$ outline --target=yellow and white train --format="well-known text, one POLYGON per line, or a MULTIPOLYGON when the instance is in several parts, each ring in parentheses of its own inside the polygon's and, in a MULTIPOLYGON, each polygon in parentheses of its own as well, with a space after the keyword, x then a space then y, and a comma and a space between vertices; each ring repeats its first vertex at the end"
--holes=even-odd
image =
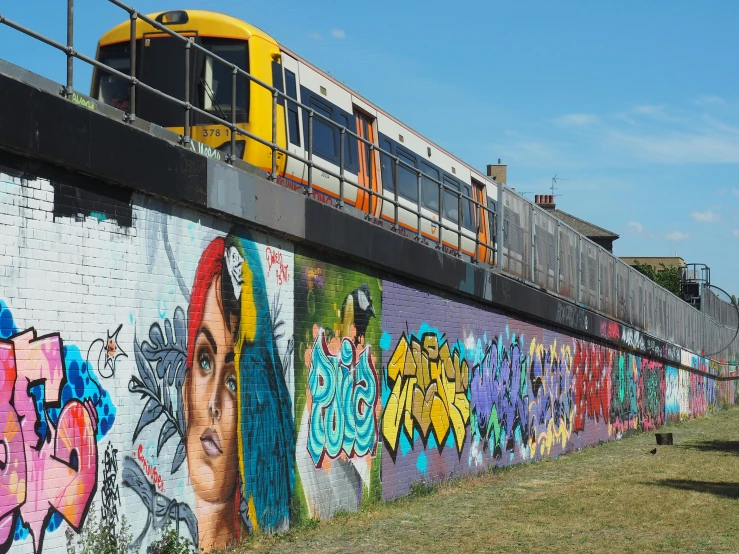
MULTIPOLYGON (((417 205, 422 208, 421 235, 439 245, 439 219, 448 229, 441 230, 443 248, 458 251, 492 264, 491 246, 495 231, 493 224, 497 184, 282 45, 258 28, 236 18, 208 11, 179 10, 150 14, 149 17, 285 94, 277 104, 276 143, 291 156, 277 151, 275 165, 278 183, 296 189, 307 187, 310 174, 314 194, 325 201, 340 198, 341 134, 341 126, 376 146, 377 150, 344 132, 344 202, 373 217, 395 222, 395 205, 380 199, 399 200, 398 225, 415 234, 418 229, 417 205), (315 167, 309 172, 308 164, 296 158, 309 159, 308 107, 334 124, 312 116, 312 157, 315 167), (352 185, 351 181, 373 191, 372 195, 352 185), (479 209, 470 199, 474 199, 489 210, 479 209), (462 238, 457 232, 461 218, 462 238)), ((139 19, 135 29, 135 78, 149 86, 231 123, 235 106, 235 124, 270 143, 273 139, 273 92, 240 74, 236 80, 236 99, 232 97, 233 69, 192 47, 187 55, 182 41, 139 19), (189 77, 186 72, 185 56, 189 57, 189 77)), ((138 86, 136 94, 135 116, 183 134, 185 117, 182 107, 138 86)), ((131 22, 122 23, 103 35, 98 44, 97 60, 125 74, 131 74, 131 22)), ((96 68, 93 77, 91 97, 130 113, 129 82, 96 68)), ((190 133, 194 140, 230 155, 231 151, 231 129, 193 110, 190 115, 190 133)), ((234 155, 248 163, 271 172, 273 163, 271 147, 238 133, 234 155)))

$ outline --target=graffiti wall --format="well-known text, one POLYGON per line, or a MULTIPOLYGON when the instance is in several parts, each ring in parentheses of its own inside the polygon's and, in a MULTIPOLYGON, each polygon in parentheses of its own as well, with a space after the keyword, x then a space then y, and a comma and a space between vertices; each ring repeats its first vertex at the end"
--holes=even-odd
POLYGON ((382 293, 381 283, 376 277, 317 260, 308 256, 298 255, 295 261, 295 316, 296 448, 299 496, 296 502, 303 516, 325 518, 339 510, 356 510, 363 501, 379 498, 380 484, 379 432, 381 351, 382 293))
POLYGON ((214 217, 134 194, 129 202, 80 201, 87 193, 67 184, 0 178, 0 553, 67 552, 67 543, 84 537, 95 522, 120 527, 125 519, 131 530, 130 552, 143 553, 168 524, 203 550, 228 547, 253 533, 281 531, 307 518, 326 518, 337 512, 405 494, 413 484, 568 452, 634 432, 656 429, 667 421, 705 414, 719 403, 734 403, 735 388, 691 370, 719 373, 714 363, 686 352, 682 367, 666 367, 653 359, 530 322, 300 247, 214 217))

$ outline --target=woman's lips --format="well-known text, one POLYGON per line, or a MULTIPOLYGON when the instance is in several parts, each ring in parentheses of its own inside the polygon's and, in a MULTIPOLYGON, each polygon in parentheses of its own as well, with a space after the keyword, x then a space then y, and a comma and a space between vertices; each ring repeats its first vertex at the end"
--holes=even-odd
POLYGON ((217 432, 212 428, 207 428, 201 436, 200 439, 204 450, 209 457, 216 457, 222 455, 222 450, 219 438, 217 432))

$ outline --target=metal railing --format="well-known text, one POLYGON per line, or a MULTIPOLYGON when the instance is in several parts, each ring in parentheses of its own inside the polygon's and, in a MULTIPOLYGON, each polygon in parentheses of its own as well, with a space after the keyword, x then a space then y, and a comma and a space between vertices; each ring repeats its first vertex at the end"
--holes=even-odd
POLYGON ((696 353, 717 354, 723 361, 739 361, 739 341, 732 341, 739 323, 734 306, 722 301, 704 286, 702 305, 706 308, 699 311, 582 235, 543 209, 507 188, 503 188, 502 217, 504 228, 499 246, 503 271, 643 331, 655 337, 681 346, 696 353))
POLYGON ((453 237, 445 242, 452 247, 452 254, 462 256, 465 239, 475 244, 467 250, 472 264, 481 260, 492 265, 495 261, 495 247, 490 238, 492 231, 482 239, 484 221, 492 221, 495 227, 495 212, 477 200, 431 176, 343 126, 217 55, 188 37, 181 35, 159 22, 118 0, 107 0, 130 14, 130 74, 125 74, 74 49, 74 11, 73 0, 67 0, 67 44, 62 44, 18 23, 0 15, 0 22, 14 29, 54 47, 67 55, 67 82, 61 93, 69 96, 74 89, 72 60, 76 58, 98 69, 127 82, 129 86, 129 112, 124 115, 124 121, 131 123, 136 119, 136 91, 140 89, 181 107, 183 111, 183 132, 181 143, 187 146, 191 140, 191 119, 193 114, 229 128, 231 139, 231 154, 226 157, 226 162, 233 163, 237 136, 243 136, 269 148, 271 152, 271 171, 267 177, 275 182, 278 178, 277 157, 278 153, 303 163, 307 166, 307 195, 312 195, 314 182, 313 173, 316 169, 339 181, 339 197, 335 207, 343 209, 345 202, 345 188, 347 184, 367 194, 369 198, 368 218, 378 210, 381 218, 385 201, 393 206, 392 230, 400 229, 401 211, 416 222, 416 240, 421 241, 423 237, 422 222, 427 221, 430 225, 439 229, 439 240, 425 234, 440 250, 444 245, 444 235, 453 237), (185 70, 183 101, 161 91, 136 78, 136 27, 139 20, 182 42, 185 70), (196 50, 208 58, 229 68, 232 74, 231 90, 232 96, 231 116, 230 121, 195 105, 190 101, 191 65, 191 50, 196 50), (272 126, 271 141, 259 136, 236 124, 237 100, 236 90, 238 77, 244 78, 269 92, 272 97, 272 126), (388 156, 393 163, 394 192, 390 195, 361 184, 345 167, 347 136, 368 147, 373 167, 370 176, 379 173, 378 155, 388 156), (278 106, 288 104, 306 111, 308 122, 307 158, 290 151, 277 143, 278 106), (313 148, 314 122, 317 118, 340 133, 339 171, 318 161, 313 148), (399 197, 398 168, 399 164, 415 174, 417 182, 417 201, 413 209, 399 197), (438 188, 439 204, 438 217, 424 213, 422 202, 422 181, 434 183, 438 188), (446 193, 456 198, 457 216, 456 228, 444 223, 443 197, 446 193), (463 208, 466 203, 472 207, 472 231, 464 226, 463 208))
POLYGON ((436 248, 443 248, 445 234, 456 235, 456 255, 461 256, 464 240, 474 241, 474 253, 469 257, 472 264, 482 260, 511 276, 544 288, 571 301, 695 352, 721 352, 720 358, 733 361, 739 359, 739 345, 731 340, 736 329, 729 316, 724 317, 719 300, 708 299, 706 313, 699 312, 539 207, 501 185, 497 187, 497 213, 473 198, 416 168, 393 154, 215 54, 188 37, 183 36, 118 0, 107 0, 130 14, 130 71, 127 75, 74 49, 74 0, 67 0, 67 44, 60 43, 0 15, 0 23, 43 42, 65 53, 67 58, 67 81, 61 92, 68 97, 74 89, 73 62, 75 58, 129 83, 129 108, 123 119, 130 124, 136 119, 137 91, 142 89, 183 109, 183 132, 181 143, 187 146, 191 140, 191 118, 194 113, 230 129, 231 152, 226 161, 233 164, 237 136, 243 136, 271 150, 270 180, 278 180, 277 153, 298 161, 307 167, 306 195, 313 194, 313 173, 316 169, 339 181, 337 208, 344 208, 346 184, 366 193, 369 198, 368 220, 376 212, 384 219, 384 202, 392 206, 392 229, 399 230, 401 210, 416 220, 416 241, 423 239, 422 222, 427 221, 440 230, 436 248), (182 42, 185 71, 183 100, 175 98, 139 80, 136 74, 136 30, 138 19, 182 42), (193 49, 231 70, 231 116, 228 120, 193 104, 190 99, 191 55, 193 49), (270 92, 272 125, 270 141, 237 125, 237 80, 240 76, 270 92), (377 158, 385 155, 392 161, 393 191, 389 194, 361 184, 345 167, 347 136, 368 148, 372 167, 370 176, 381 173, 377 158), (278 142, 278 106, 299 107, 307 113, 307 148, 305 157, 280 146, 278 142), (316 118, 335 129, 340 134, 339 171, 319 162, 314 152, 314 122, 316 118), (417 186, 415 209, 399 197, 398 166, 415 173, 417 186), (436 184, 438 191, 438 218, 425 214, 422 205, 424 180, 436 184), (443 223, 445 194, 457 199, 457 227, 443 223), (473 231, 464 228, 464 203, 473 206, 473 231), (481 239, 483 222, 492 222, 486 238, 481 239), (491 238, 495 232, 497 244, 491 238))

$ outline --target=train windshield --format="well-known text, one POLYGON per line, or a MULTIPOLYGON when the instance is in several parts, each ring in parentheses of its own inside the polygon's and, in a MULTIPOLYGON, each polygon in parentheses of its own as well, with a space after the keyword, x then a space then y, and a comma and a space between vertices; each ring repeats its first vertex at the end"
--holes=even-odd
MULTIPOLYGON (((220 117, 230 120, 231 112, 234 103, 232 99, 232 87, 233 71, 231 66, 208 56, 204 56, 203 70, 198 83, 202 109, 211 112, 220 117)), ((248 55, 248 42, 240 40, 211 38, 203 37, 202 46, 215 55, 245 71, 249 72, 248 55)), ((236 120, 240 123, 248 120, 249 91, 249 80, 244 76, 240 74, 236 78, 236 120)))
MULTIPOLYGON (((98 100, 124 111, 129 111, 129 85, 127 81, 117 76, 103 72, 98 69, 98 80, 94 94, 98 100)), ((130 74, 130 50, 129 43, 119 43, 100 48, 99 60, 104 64, 124 74, 130 74)))

